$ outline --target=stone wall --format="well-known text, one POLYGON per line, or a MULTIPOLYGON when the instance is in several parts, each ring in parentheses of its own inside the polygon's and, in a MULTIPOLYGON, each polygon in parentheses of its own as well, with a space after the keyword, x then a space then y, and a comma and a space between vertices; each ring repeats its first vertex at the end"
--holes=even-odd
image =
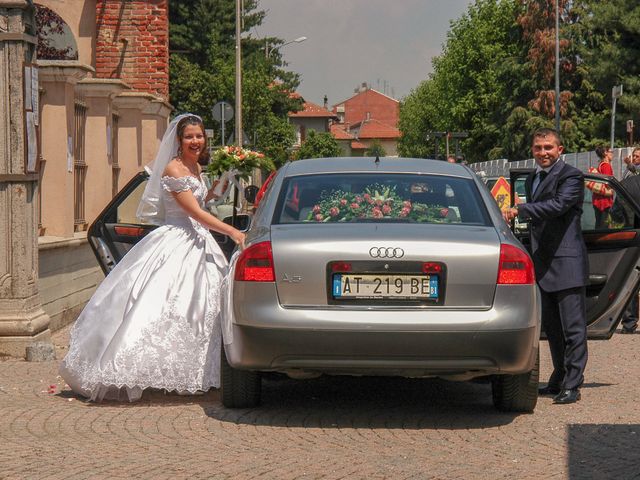
POLYGON ((68 239, 62 239, 54 237, 40 237, 39 244, 39 275, 38 286, 43 310, 50 316, 50 330, 55 331, 74 321, 104 276, 98 265, 85 236, 85 232, 78 232, 74 238, 68 239))

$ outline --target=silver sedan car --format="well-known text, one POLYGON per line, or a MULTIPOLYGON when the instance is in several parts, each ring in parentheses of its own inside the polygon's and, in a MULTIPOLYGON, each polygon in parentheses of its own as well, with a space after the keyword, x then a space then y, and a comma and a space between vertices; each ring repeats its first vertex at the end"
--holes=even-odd
POLYGON ((464 166, 433 160, 393 158, 323 158, 297 161, 284 166, 272 180, 247 233, 247 248, 231 257, 227 313, 223 327, 224 346, 222 380, 222 402, 229 407, 255 406, 260 400, 261 372, 282 372, 296 379, 324 375, 393 375, 409 377, 441 377, 458 381, 492 375, 494 404, 501 410, 532 411, 536 405, 538 380, 538 341, 540 334, 540 308, 531 259, 503 220, 493 198, 475 174, 464 166))
MULTIPOLYGON (((531 260, 525 249, 529 242, 527 228, 511 233, 490 193, 472 171, 463 165, 431 160, 392 158, 334 158, 297 161, 284 166, 271 178, 253 218, 244 214, 223 219, 245 230, 249 222, 247 249, 240 253, 226 236, 213 234, 230 261, 223 330, 221 402, 228 407, 250 407, 260 402, 262 372, 279 372, 301 379, 322 375, 391 375, 466 380, 481 376, 492 380, 494 405, 504 411, 533 411, 537 396, 540 309, 531 260)), ((640 200, 613 178, 586 173, 582 228, 589 256, 589 284, 586 290, 589 339, 608 339, 613 335, 632 298, 640 288, 640 200), (615 193, 610 222, 603 228, 595 228, 589 183, 607 183, 615 193)), ((143 224, 134 215, 148 176, 141 171, 112 199, 88 230, 88 241, 106 275, 130 248, 156 226, 143 224)), ((511 169, 513 192, 529 170, 511 169)))

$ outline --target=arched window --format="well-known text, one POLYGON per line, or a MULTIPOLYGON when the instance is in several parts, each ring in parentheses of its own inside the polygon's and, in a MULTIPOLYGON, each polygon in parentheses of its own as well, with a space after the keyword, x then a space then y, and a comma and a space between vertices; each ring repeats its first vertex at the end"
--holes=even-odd
POLYGON ((37 47, 37 55, 38 59, 49 60, 78 60, 78 50, 76 41, 71 30, 65 21, 56 12, 45 6, 36 3, 36 24, 38 44, 37 47))

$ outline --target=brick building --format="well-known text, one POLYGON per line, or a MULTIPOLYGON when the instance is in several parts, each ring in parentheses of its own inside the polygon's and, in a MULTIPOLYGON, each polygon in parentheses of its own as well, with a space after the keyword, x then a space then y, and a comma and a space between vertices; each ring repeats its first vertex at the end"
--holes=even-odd
POLYGON ((351 154, 355 156, 364 155, 365 151, 370 148, 375 141, 379 142, 385 150, 388 156, 397 156, 397 142, 401 135, 397 127, 399 120, 399 101, 368 87, 365 82, 356 92, 354 96, 333 106, 332 110, 338 119, 338 124, 331 127, 337 139, 344 141, 351 135, 351 154))

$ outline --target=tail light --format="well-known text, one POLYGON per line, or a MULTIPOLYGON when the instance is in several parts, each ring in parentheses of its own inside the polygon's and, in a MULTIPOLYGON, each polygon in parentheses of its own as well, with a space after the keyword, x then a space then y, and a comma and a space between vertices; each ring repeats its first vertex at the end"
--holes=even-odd
POLYGON ((508 244, 501 244, 497 283, 500 284, 533 284, 535 281, 535 276, 533 263, 528 254, 519 248, 508 244))
POLYGON ((257 282, 275 282, 275 275, 273 265, 272 247, 270 241, 265 241, 251 246, 246 249, 240 254, 235 271, 235 280, 257 282))

